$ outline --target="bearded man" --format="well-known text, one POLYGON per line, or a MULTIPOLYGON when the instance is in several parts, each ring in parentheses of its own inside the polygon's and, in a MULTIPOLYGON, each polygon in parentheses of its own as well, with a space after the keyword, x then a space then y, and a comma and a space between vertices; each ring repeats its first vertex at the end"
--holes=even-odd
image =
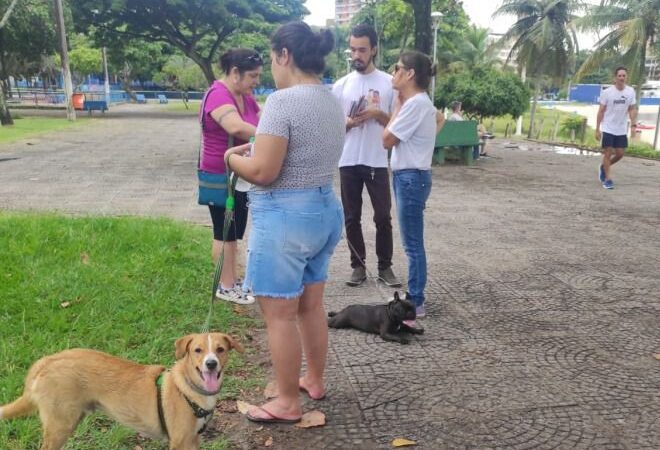
POLYGON ((376 31, 369 24, 359 24, 352 29, 349 39, 352 71, 334 84, 332 91, 343 107, 346 117, 346 136, 342 155, 339 163, 342 201, 347 239, 351 256, 352 274, 346 282, 349 286, 358 286, 366 280, 366 250, 361 226, 363 186, 366 186, 374 212, 373 218, 376 228, 376 250, 379 280, 391 287, 401 286, 392 269, 393 241, 391 219, 391 199, 388 169, 388 154, 383 145, 382 138, 384 127, 388 124, 397 94, 392 87, 392 76, 376 68, 374 61, 378 50, 376 31))

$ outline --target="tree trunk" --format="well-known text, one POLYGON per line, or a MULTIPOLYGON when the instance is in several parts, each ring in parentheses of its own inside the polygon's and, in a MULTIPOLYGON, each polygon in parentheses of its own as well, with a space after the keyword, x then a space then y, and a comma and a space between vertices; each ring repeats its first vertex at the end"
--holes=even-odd
POLYGON ((210 86, 216 79, 213 69, 212 64, 210 59, 203 58, 199 54, 192 52, 187 52, 186 55, 200 67, 202 71, 210 86))
POLYGON ((540 92, 540 88, 537 86, 534 90, 534 96, 530 113, 530 124, 527 136, 528 139, 532 138, 534 129, 534 125, 536 110, 537 108, 538 96, 540 92))
POLYGON ((431 55, 433 37, 432 36, 431 11, 431 0, 404 0, 412 6, 414 14, 415 24, 415 41, 414 45, 415 49, 428 55, 431 55))
POLYGON ((7 105, 5 95, 4 82, 0 81, 0 123, 2 126, 13 125, 14 123, 8 108, 7 105))

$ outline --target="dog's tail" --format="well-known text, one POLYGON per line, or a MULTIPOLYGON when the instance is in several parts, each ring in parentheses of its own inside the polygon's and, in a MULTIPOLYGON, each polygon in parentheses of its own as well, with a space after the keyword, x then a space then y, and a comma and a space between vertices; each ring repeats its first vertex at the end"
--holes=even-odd
POLYGON ((24 394, 13 402, 3 406, 0 406, 0 419, 9 419, 24 416, 32 413, 36 411, 36 406, 27 395, 24 394))

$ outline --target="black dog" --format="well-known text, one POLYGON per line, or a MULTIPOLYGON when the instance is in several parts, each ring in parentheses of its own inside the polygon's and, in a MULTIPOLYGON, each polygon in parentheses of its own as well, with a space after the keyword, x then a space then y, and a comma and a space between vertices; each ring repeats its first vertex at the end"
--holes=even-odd
POLYGON ((379 334, 383 340, 397 342, 407 345, 410 341, 407 337, 400 334, 402 332, 407 332, 415 334, 424 334, 424 328, 413 328, 403 324, 403 320, 414 320, 416 316, 415 306, 409 300, 400 298, 398 292, 394 293, 394 299, 385 305, 351 305, 338 312, 329 312, 328 326, 332 328, 352 328, 369 333, 379 334))

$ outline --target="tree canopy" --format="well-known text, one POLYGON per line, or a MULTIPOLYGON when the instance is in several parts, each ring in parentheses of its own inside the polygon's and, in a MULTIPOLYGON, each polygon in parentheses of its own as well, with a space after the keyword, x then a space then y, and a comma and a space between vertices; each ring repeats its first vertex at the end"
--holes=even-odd
POLYGON ((215 79, 213 67, 223 43, 233 35, 242 32, 261 31, 266 32, 278 23, 300 18, 307 12, 301 0, 280 0, 276 2, 263 0, 188 0, 184 2, 177 0, 164 0, 157 2, 146 0, 72 0, 72 7, 77 25, 86 29, 90 29, 97 35, 97 41, 102 41, 106 35, 120 35, 126 38, 137 38, 148 41, 164 42, 178 49, 198 65, 209 83, 215 79))
POLYGON ((490 68, 479 67, 472 70, 453 74, 442 78, 437 87, 435 100, 436 106, 443 108, 450 106, 451 102, 459 100, 462 104, 462 108, 465 113, 479 118, 509 114, 514 117, 521 115, 529 106, 530 92, 517 75, 490 68))

